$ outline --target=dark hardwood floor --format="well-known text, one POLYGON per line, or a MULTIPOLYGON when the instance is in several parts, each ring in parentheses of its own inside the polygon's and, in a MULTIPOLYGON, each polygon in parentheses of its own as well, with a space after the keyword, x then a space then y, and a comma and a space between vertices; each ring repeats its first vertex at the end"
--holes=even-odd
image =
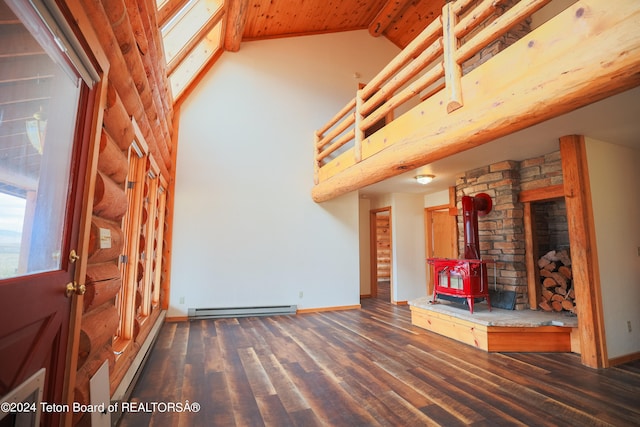
POLYGON ((326 312, 302 315, 209 320, 165 324, 131 398, 151 412, 125 412, 120 426, 362 426, 416 426, 431 425, 454 426, 640 426, 640 361, 604 370, 595 370, 582 366, 578 354, 491 354, 412 326, 408 307, 392 305, 376 299, 364 299, 361 310, 326 312), (200 412, 173 412, 167 403, 199 404, 200 412))

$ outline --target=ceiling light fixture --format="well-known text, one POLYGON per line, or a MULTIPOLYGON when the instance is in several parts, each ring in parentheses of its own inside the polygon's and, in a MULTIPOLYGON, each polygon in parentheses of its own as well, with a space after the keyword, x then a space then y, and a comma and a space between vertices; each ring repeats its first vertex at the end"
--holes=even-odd
POLYGON ((419 175, 415 177, 415 178, 418 183, 424 185, 429 183, 436 177, 433 175, 419 175))

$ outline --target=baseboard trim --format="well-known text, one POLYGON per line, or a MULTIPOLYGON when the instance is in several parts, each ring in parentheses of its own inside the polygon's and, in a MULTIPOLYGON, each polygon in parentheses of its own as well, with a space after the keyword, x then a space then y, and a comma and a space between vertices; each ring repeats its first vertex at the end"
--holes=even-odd
POLYGON ((631 362, 636 360, 640 360, 640 352, 636 352, 630 354, 610 359, 608 361, 610 367, 622 364, 631 362))
MULTIPOLYGON (((139 376, 140 375, 152 348, 158 336, 166 317, 166 311, 162 311, 159 315, 157 319, 131 364, 125 375, 111 397, 111 401, 127 401, 131 394, 139 376)), ((121 416, 121 412, 112 414, 112 425, 117 425, 121 416)))
POLYGON ((165 320, 167 323, 176 322, 185 322, 189 320, 188 316, 170 316, 172 317, 167 316, 165 320))
POLYGON ((361 304, 356 304, 358 305, 340 306, 322 307, 316 308, 298 309, 296 314, 303 314, 319 312, 334 311, 361 309, 361 304))

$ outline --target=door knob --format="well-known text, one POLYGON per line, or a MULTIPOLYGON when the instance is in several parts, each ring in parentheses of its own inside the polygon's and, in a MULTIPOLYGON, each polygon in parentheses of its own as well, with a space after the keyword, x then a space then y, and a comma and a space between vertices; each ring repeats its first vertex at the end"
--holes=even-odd
POLYGON ((67 297, 71 297, 73 294, 80 295, 84 295, 86 291, 86 287, 84 284, 78 285, 75 281, 67 284, 65 288, 65 293, 67 297))
POLYGON ((76 262, 80 257, 76 252, 74 248, 70 253, 69 256, 69 260, 72 264, 76 262))

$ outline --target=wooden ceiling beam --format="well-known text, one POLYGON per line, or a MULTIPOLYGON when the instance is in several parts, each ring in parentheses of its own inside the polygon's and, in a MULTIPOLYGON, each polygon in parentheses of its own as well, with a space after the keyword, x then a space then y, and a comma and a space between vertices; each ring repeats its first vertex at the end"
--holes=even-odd
POLYGON ((397 16, 407 7, 411 0, 388 0, 370 24, 368 28, 370 34, 375 37, 378 37, 382 35, 397 16))
POLYGON ((247 21, 249 5, 249 0, 225 0, 226 12, 226 29, 224 39, 224 47, 226 51, 235 52, 239 51, 245 26, 247 21))

